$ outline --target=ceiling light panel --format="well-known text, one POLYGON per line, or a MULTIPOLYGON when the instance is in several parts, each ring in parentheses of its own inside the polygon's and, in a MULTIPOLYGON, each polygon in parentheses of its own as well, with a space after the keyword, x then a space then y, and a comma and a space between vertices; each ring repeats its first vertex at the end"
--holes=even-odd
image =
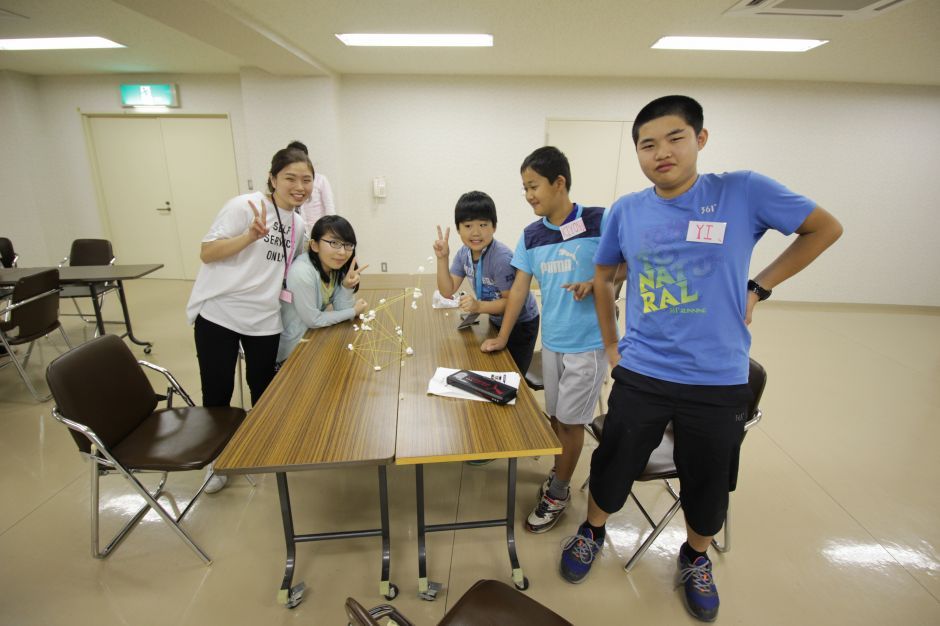
POLYGON ((493 47, 493 36, 488 34, 390 34, 368 33, 347 33, 345 34, 335 34, 338 39, 348 46, 404 47, 493 47))
POLYGON ((70 37, 48 38, 14 39, 0 39, 0 50, 11 51, 36 50, 92 49, 107 48, 124 48, 125 46, 101 37, 70 37))
POLYGON ((716 51, 756 51, 779 52, 803 52, 825 44, 829 40, 798 39, 750 38, 728 37, 703 37, 667 36, 659 40, 650 47, 657 49, 697 50, 716 51))

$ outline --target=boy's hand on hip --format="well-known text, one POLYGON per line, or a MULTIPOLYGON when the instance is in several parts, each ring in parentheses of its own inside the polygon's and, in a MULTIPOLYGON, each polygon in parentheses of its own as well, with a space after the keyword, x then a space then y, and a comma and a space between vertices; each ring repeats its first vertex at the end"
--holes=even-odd
POLYGON ((446 231, 442 231, 441 227, 438 224, 437 229, 438 238, 433 245, 433 249, 436 256, 441 259, 445 259, 449 258, 449 227, 447 227, 446 231))
POLYGON ((494 352, 503 350, 506 346, 506 340, 501 339, 498 337, 485 340, 481 345, 481 352, 494 352))
POLYGON ((745 318, 744 320, 746 325, 750 324, 752 320, 754 307, 759 301, 759 296, 755 292, 749 291, 747 294, 747 301, 746 305, 745 318))

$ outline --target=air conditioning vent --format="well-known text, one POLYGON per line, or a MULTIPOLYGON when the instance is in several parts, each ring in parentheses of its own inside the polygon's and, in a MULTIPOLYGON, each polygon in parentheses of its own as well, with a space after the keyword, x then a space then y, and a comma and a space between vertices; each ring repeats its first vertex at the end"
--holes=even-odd
POLYGON ((731 16, 788 17, 796 17, 836 19, 869 19, 917 0, 742 0, 724 13, 731 16))

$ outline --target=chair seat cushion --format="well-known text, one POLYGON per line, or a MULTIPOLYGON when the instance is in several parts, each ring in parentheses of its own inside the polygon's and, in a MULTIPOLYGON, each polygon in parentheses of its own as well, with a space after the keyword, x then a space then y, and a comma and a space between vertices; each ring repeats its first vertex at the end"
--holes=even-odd
POLYGON ((182 471, 202 468, 218 456, 245 417, 244 409, 229 407, 182 407, 157 410, 147 418, 111 451, 125 467, 132 469, 166 471, 182 471))
POLYGON ((677 471, 675 465, 673 453, 674 451, 674 433, 672 423, 670 423, 666 429, 661 442, 651 455, 646 467, 638 480, 643 481, 674 478, 677 477, 677 471))
POLYGON ((533 599, 501 582, 493 580, 481 580, 471 587, 447 613, 437 626, 571 626, 571 623, 533 599))

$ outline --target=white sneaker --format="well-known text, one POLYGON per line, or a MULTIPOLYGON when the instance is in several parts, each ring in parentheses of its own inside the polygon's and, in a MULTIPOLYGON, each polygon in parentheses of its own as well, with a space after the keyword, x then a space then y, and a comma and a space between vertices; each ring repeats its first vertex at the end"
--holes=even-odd
MULTIPOLYGON (((213 494, 222 490, 226 485, 228 480, 228 476, 215 474, 213 473, 206 486, 204 492, 208 494, 213 494)), ((211 468, 207 471, 212 472, 211 468)))
POLYGON ((570 502, 570 489, 564 499, 556 499, 551 497, 547 491, 544 492, 538 503, 532 513, 527 518, 525 527, 529 532, 536 533, 546 532, 552 528, 564 512, 570 502))

